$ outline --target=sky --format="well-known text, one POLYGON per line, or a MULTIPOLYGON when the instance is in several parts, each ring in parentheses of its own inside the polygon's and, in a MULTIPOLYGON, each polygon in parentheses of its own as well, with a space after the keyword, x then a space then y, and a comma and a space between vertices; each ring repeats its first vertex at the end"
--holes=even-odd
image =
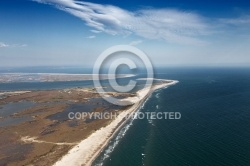
POLYGON ((244 1, 240 1, 180 0, 150 0, 140 1, 128 0, 124 1, 110 0, 81 1, 67 0, 0 0, 0 67, 39 66, 92 66, 99 55, 106 49, 112 46, 122 44, 132 45, 144 51, 149 56, 154 66, 250 66, 250 2, 244 1))

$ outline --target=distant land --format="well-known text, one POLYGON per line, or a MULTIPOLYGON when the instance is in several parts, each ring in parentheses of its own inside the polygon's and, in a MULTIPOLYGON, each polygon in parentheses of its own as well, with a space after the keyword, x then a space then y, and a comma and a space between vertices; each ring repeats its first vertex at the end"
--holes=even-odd
MULTIPOLYGON (((69 81, 76 81, 93 80, 92 76, 94 75, 90 74, 76 74, 58 73, 0 73, 0 83, 22 82, 50 82, 69 81)), ((130 74, 118 74, 114 76, 117 78, 131 77, 135 75, 130 74)), ((103 80, 106 79, 108 79, 108 75, 106 74, 100 74, 99 78, 103 80)))

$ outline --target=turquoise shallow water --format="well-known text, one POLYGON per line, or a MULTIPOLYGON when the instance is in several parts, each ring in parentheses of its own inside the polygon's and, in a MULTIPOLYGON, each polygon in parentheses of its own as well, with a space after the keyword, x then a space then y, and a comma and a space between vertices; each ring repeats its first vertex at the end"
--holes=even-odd
POLYGON ((188 68, 186 69, 158 69, 157 78, 163 78, 176 79, 180 81, 178 84, 165 89, 160 90, 151 95, 140 111, 145 112, 151 111, 154 112, 168 112, 173 111, 180 112, 183 117, 179 120, 149 120, 145 119, 141 120, 135 120, 124 127, 116 137, 112 140, 107 148, 102 153, 95 162, 94 165, 114 166, 152 166, 173 166, 186 165, 195 166, 197 165, 210 166, 224 165, 229 166, 245 166, 250 165, 250 69, 221 69, 194 69, 188 68))

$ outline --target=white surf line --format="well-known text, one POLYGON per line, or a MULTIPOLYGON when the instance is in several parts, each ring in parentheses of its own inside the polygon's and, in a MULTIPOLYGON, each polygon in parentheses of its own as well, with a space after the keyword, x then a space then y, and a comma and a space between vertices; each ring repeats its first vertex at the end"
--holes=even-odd
POLYGON ((126 116, 127 118, 127 115, 137 111, 148 98, 150 94, 152 94, 155 90, 170 86, 175 84, 179 82, 174 80, 171 82, 164 83, 157 85, 153 86, 148 94, 146 92, 148 87, 138 91, 137 93, 138 97, 134 98, 132 97, 130 98, 131 102, 136 102, 131 107, 126 110, 122 111, 117 118, 116 118, 110 123, 106 126, 102 127, 84 139, 78 144, 71 149, 66 155, 62 156, 59 160, 55 162, 53 166, 91 166, 93 162, 99 155, 107 146, 109 142, 114 136, 124 125, 127 121, 126 116))
POLYGON ((25 136, 26 137, 21 137, 21 141, 25 142, 26 143, 45 143, 49 144, 62 145, 76 145, 79 143, 70 143, 64 142, 62 143, 58 142, 60 143, 50 142, 46 141, 36 140, 37 137, 33 137, 25 136))

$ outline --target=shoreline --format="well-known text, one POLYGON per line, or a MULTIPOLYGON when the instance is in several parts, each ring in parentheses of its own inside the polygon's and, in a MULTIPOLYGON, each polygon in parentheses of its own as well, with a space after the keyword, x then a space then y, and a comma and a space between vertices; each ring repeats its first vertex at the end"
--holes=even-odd
MULTIPOLYGON (((124 118, 129 114, 132 113, 138 110, 140 107, 152 93, 156 90, 176 84, 179 81, 173 80, 161 80, 164 81, 172 81, 170 82, 162 82, 161 84, 153 85, 152 86, 148 94, 145 94, 146 88, 142 89, 137 92, 137 99, 132 98, 126 99, 134 103, 130 108, 124 111, 122 111, 119 115, 119 117, 124 117, 122 118, 115 118, 111 123, 106 126, 101 128, 93 133, 88 137, 80 142, 80 143, 76 145, 71 149, 70 148, 69 152, 56 162, 52 165, 56 166, 71 165, 78 166, 79 165, 91 166, 92 164, 99 155, 108 144, 108 143, 113 137, 127 121, 128 119, 124 118)), ((151 87, 146 87, 149 88, 151 87)))
MULTIPOLYGON (((41 82, 39 83, 46 82, 58 82, 77 81, 87 81, 94 80, 93 77, 93 76, 97 74, 79 74, 61 73, 0 73, 0 83, 24 83, 41 82)), ((119 78, 127 78, 137 76, 133 74, 117 74, 119 75, 114 75, 114 77, 119 78)), ((104 80, 108 79, 108 74, 100 74, 100 79, 104 80)))

